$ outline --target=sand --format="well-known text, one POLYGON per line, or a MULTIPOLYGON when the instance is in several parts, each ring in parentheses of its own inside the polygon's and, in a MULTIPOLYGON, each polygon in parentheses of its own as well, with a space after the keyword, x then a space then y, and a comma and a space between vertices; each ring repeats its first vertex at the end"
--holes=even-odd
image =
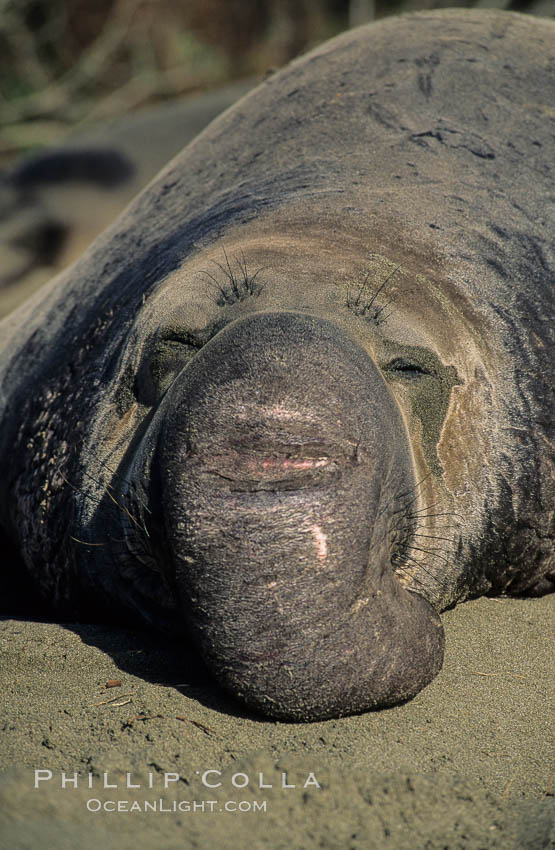
POLYGON ((249 714, 218 689, 191 652, 175 651, 167 640, 138 631, 94 625, 48 623, 6 618, 0 622, 3 649, 0 669, 3 703, 0 749, 0 847, 5 848, 191 848, 422 848, 545 848, 555 846, 554 793, 553 631, 555 596, 525 600, 479 599, 443 614, 447 640, 445 666, 436 680, 412 701, 392 709, 312 724, 274 722, 249 714), (106 688, 111 679, 122 684, 106 688))

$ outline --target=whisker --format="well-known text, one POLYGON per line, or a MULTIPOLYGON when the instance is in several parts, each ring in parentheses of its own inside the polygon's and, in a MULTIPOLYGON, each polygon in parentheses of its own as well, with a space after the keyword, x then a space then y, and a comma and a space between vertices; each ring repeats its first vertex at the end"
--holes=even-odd
POLYGON ((422 552, 431 556, 437 558, 442 561, 447 565, 449 565, 449 560, 442 555, 437 554, 438 550, 432 549, 427 549, 412 545, 409 545, 409 548, 414 551, 422 552))
MULTIPOLYGON (((423 562, 419 561, 413 557, 408 554, 404 556, 404 560, 413 562, 417 566, 419 570, 425 573, 428 577, 434 581, 442 588, 445 582, 440 581, 437 577, 424 566, 423 562)), ((407 570, 407 574, 413 579, 417 580, 417 577, 409 570, 407 570)), ((402 567, 399 565, 395 565, 395 569, 399 569, 402 567)), ((422 582, 419 583, 423 584, 422 582)))
POLYGON ((438 540, 451 543, 453 542, 452 538, 446 538, 435 535, 428 535, 421 533, 416 532, 412 535, 415 537, 426 538, 424 539, 438 540))

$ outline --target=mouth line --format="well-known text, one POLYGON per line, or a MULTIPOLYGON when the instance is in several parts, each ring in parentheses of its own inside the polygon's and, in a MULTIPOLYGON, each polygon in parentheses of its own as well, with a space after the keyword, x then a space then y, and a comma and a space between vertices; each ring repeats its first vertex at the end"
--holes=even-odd
POLYGON ((212 454, 208 460, 202 463, 202 471, 215 479, 224 483, 231 492, 283 491, 304 489, 324 486, 333 482, 344 472, 345 468, 356 462, 355 457, 340 452, 326 453, 321 445, 293 445, 262 448, 230 448, 224 453, 212 454))

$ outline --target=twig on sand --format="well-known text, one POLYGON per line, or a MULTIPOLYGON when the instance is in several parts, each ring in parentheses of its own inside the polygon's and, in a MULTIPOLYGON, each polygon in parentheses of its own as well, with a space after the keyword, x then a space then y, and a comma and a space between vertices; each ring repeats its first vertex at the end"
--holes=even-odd
POLYGON ((109 699, 93 704, 95 708, 96 707, 104 705, 111 705, 111 707, 114 707, 132 702, 130 699, 123 703, 114 702, 128 696, 133 696, 135 692, 125 692, 127 693, 119 694, 109 699))
POLYGON ((158 719, 167 719, 163 715, 159 714, 155 715, 149 715, 139 714, 132 717, 127 720, 124 725, 127 726, 132 726, 135 721, 139 721, 144 722, 149 720, 158 719))
POLYGON ((489 672, 475 671, 471 671, 472 674, 481 676, 490 677, 496 677, 507 676, 523 680, 527 678, 525 675, 518 674, 508 671, 501 672, 497 673, 489 672))
POLYGON ((198 721, 189 719, 189 718, 182 716, 176 716, 176 719, 185 722, 189 722, 198 728, 202 731, 208 736, 217 734, 209 727, 198 721))

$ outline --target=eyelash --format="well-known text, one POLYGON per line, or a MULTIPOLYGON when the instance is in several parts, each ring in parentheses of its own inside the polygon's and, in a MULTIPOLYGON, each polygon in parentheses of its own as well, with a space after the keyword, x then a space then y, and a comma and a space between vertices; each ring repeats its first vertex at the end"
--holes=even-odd
POLYGON ((346 306, 355 315, 364 318, 377 327, 384 322, 392 313, 384 314, 385 309, 392 303, 393 299, 391 299, 382 305, 376 305, 376 300, 394 274, 399 270, 400 265, 397 265, 377 288, 371 296, 363 299, 363 294, 368 282, 370 272, 367 272, 355 296, 348 290, 347 295, 346 306))
POLYGON ((216 286, 216 291, 210 296, 216 305, 221 307, 228 306, 241 301, 250 296, 258 296, 262 290, 262 285, 257 281, 257 277, 262 269, 258 269, 253 275, 249 273, 244 255, 231 257, 239 271, 235 270, 225 250, 224 249, 225 265, 214 261, 217 270, 224 276, 225 284, 224 286, 216 276, 205 270, 201 272, 216 286))

